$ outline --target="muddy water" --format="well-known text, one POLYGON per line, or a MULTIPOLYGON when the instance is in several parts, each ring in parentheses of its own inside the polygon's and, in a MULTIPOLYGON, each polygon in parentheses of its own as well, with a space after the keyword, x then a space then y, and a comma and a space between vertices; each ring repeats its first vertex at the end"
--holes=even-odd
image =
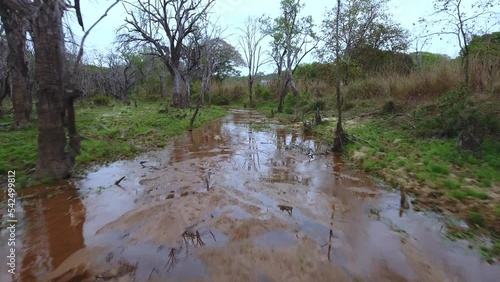
MULTIPOLYGON (((299 129, 287 128, 271 122, 261 115, 250 111, 233 110, 225 117, 189 134, 176 138, 163 150, 142 155, 131 161, 120 161, 90 171, 83 179, 26 189, 20 196, 18 234, 18 272, 14 281, 92 281, 96 280, 131 281, 494 281, 500 274, 500 266, 486 263, 462 242, 449 242, 443 234, 442 221, 437 215, 426 215, 401 208, 400 194, 385 190, 383 185, 350 169, 336 156, 324 153, 327 147, 301 135, 299 129), (125 176, 118 186, 114 183, 125 176)), ((1 269, 0 281, 10 281, 5 269, 1 269)), ((8 250, 2 245, 2 254, 8 250)))

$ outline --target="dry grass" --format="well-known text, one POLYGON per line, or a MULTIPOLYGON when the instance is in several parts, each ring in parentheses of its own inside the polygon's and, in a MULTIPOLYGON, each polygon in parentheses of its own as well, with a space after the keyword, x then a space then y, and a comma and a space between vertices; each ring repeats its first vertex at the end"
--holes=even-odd
MULTIPOLYGON (((407 75, 399 75, 395 74, 381 75, 355 81, 345 88, 344 92, 348 100, 361 99, 372 99, 376 98, 396 101, 398 105, 404 108, 413 108, 421 104, 435 100, 450 91, 459 89, 463 83, 463 74, 460 62, 454 61, 449 61, 436 66, 418 69, 407 75)), ((500 66, 496 65, 492 62, 488 62, 471 59, 470 66, 470 89, 475 93, 500 94, 500 66)))

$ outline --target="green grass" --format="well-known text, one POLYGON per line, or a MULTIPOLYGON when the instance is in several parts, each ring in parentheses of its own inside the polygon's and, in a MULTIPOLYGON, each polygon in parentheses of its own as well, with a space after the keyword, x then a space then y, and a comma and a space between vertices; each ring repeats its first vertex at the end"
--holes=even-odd
POLYGON ((474 198, 482 200, 487 199, 487 195, 483 192, 476 189, 474 189, 468 188, 470 189, 466 189, 465 192, 466 195, 474 198))
POLYGON ((456 190, 460 188, 461 186, 459 182, 457 180, 453 179, 445 179, 441 182, 444 187, 445 187, 449 190, 456 190))
MULTIPOLYGON (((133 106, 126 106, 114 100, 114 107, 102 106, 94 106, 87 103, 77 103, 76 108, 77 130, 83 139, 81 143, 81 154, 76 157, 77 165, 86 165, 94 163, 102 163, 122 159, 130 158, 144 151, 163 147, 167 144, 169 137, 183 133, 188 129, 190 119, 194 109, 171 109, 166 113, 158 113, 159 109, 165 108, 162 103, 154 102, 140 102, 137 108, 133 106)), ((2 143, 0 150, 0 174, 5 175, 8 170, 16 170, 16 180, 20 187, 31 185, 35 183, 31 177, 36 163, 37 153, 37 131, 36 122, 32 122, 28 127, 19 130, 6 127, 0 128, 0 139, 2 143)), ((202 109, 193 126, 198 127, 204 123, 224 115, 226 111, 223 107, 211 106, 202 109)), ((12 115, 3 118, 0 122, 5 123, 12 121, 12 115)), ((43 182, 52 181, 43 179, 43 182)))
POLYGON ((468 215, 469 218, 471 222, 481 227, 484 226, 485 221, 484 217, 481 213, 473 211, 470 211, 468 215))

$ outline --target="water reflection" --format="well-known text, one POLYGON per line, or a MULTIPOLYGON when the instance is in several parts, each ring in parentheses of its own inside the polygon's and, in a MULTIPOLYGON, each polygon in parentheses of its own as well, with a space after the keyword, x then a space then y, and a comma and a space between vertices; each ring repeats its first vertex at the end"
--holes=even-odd
POLYGON ((23 191, 23 195, 38 195, 29 199, 28 205, 24 207, 25 220, 27 228, 24 231, 21 238, 25 247, 23 251, 22 262, 23 267, 20 274, 20 281, 36 281, 40 275, 48 272, 56 268, 74 252, 84 247, 83 227, 85 220, 86 209, 79 197, 78 192, 72 184, 67 182, 30 188, 23 191))

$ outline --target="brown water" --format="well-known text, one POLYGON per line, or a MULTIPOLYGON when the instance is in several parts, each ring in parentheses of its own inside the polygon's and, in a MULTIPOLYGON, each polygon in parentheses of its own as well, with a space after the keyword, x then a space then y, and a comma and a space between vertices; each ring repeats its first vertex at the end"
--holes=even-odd
MULTIPOLYGON (((17 238, 18 244, 18 272, 14 281, 321 281, 498 281, 493 277, 500 277, 500 266, 487 264, 463 242, 449 242, 443 233, 443 221, 438 215, 418 213, 400 207, 400 194, 386 190, 383 185, 345 166, 337 155, 324 154, 326 147, 301 134, 299 129, 285 128, 252 111, 234 110, 227 116, 189 134, 176 138, 163 150, 142 155, 131 161, 122 161, 96 168, 83 179, 31 188, 22 191, 17 238), (267 129, 253 130, 252 124, 270 125, 267 129), (125 175, 119 186, 113 183, 125 175)), ((0 281, 7 281, 11 279, 2 265, 0 281)), ((2 254, 7 252, 6 246, 2 245, 2 254)), ((7 235, 3 227, 2 240, 7 235)))

